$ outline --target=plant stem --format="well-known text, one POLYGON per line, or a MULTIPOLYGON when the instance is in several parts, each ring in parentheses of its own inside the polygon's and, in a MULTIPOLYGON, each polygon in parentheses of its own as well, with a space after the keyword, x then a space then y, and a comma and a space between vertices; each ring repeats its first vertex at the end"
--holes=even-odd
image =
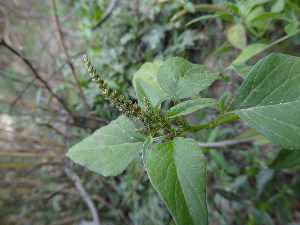
MULTIPOLYGON (((202 10, 202 9, 206 10, 210 10, 223 12, 226 11, 224 8, 221 8, 213 5, 207 4, 199 4, 194 6, 196 10, 202 10)), ((185 10, 182 10, 175 14, 171 19, 171 21, 174 21, 183 16, 187 14, 188 12, 188 11, 184 9, 185 10)))
MULTIPOLYGON (((230 114, 226 117, 221 118, 227 114, 225 114, 220 113, 216 120, 210 123, 198 125, 193 126, 189 126, 189 128, 188 129, 184 129, 178 136, 180 136, 191 133, 194 133, 200 130, 209 129, 222 124, 231 122, 236 120, 240 118, 238 115, 234 114, 230 114)), ((165 139, 169 136, 166 135, 162 135, 164 136, 161 136, 153 138, 153 141, 156 141, 165 139)))

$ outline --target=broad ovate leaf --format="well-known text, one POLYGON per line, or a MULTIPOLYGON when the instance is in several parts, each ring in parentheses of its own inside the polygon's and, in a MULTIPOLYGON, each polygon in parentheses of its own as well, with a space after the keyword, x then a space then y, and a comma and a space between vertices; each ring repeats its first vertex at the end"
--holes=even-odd
POLYGON ((300 150, 300 58, 281 54, 271 54, 261 60, 254 66, 246 79, 239 89, 231 104, 229 110, 235 113, 243 119, 250 127, 259 132, 273 143, 277 144, 283 148, 293 150, 300 150))
POLYGON ((152 106, 155 107, 159 106, 160 103, 166 99, 165 94, 161 89, 158 84, 156 75, 159 68, 159 67, 163 65, 163 61, 155 61, 152 63, 147 63, 143 64, 141 68, 134 74, 133 83, 139 103, 140 107, 145 107, 143 99, 144 99, 144 97, 148 98, 152 106))
POLYGON ((219 77, 219 73, 213 71, 201 65, 191 63, 184 59, 179 57, 172 57, 163 64, 158 70, 157 75, 157 79, 160 87, 171 100, 176 100, 186 98, 195 95, 199 92, 207 88, 219 77))
POLYGON ((108 125, 103 127, 96 131, 90 136, 78 143, 70 149, 67 154, 73 161, 93 171, 105 176, 117 175, 123 172, 131 161, 136 157, 139 151, 143 149, 143 143, 145 140, 144 136, 135 132, 136 127, 134 125, 127 116, 120 116, 108 125))
POLYGON ((215 99, 211 98, 199 98, 197 99, 189 100, 178 104, 169 109, 166 114, 166 117, 170 119, 178 116, 185 115, 189 114, 203 108, 215 105, 217 104, 217 101, 215 99))
POLYGON ((281 149, 277 154, 271 163, 270 162, 269 168, 274 169, 280 169, 289 168, 300 165, 300 151, 294 151, 285 149, 281 149))
POLYGON ((150 152, 146 160, 146 169, 151 182, 158 192, 167 206, 173 217, 177 225, 208 225, 206 198, 206 170, 204 156, 200 148, 194 140, 187 138, 177 138, 172 141, 156 145, 150 152))

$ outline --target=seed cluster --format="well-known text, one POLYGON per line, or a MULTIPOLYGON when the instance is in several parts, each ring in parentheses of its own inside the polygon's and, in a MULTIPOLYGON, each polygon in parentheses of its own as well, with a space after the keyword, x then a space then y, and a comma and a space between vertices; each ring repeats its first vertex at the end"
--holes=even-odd
POLYGON ((102 90, 102 93, 105 97, 107 99, 112 103, 115 104, 118 109, 125 115, 130 116, 137 117, 140 115, 141 109, 136 103, 133 104, 131 100, 127 100, 124 96, 118 93, 105 82, 99 75, 89 59, 85 54, 83 58, 86 63, 87 68, 92 78, 92 81, 96 83, 98 87, 98 88, 102 90))
POLYGON ((148 99, 146 98, 143 99, 146 107, 143 109, 137 104, 132 102, 131 100, 127 100, 124 96, 120 94, 112 88, 102 79, 93 66, 89 58, 84 54, 83 58, 86 63, 87 68, 92 78, 92 81, 97 84, 98 88, 102 90, 102 94, 112 103, 116 105, 116 106, 124 115, 128 116, 132 116, 134 119, 139 120, 144 123, 144 128, 138 129, 137 132, 148 132, 153 135, 163 130, 166 132, 168 138, 172 138, 177 135, 178 131, 171 127, 170 122, 165 119, 165 117, 159 109, 153 109, 148 99))

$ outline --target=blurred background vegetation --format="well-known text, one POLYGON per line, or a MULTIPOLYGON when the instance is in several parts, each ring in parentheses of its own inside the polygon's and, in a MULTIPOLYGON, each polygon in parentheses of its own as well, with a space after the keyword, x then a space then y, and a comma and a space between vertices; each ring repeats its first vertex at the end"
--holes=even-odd
MULTIPOLYGON (((204 0, 200 1, 136 0, 55 0, 44 1, 36 0, 0 0, 0 169, 0 225, 18 224, 35 225, 89 224, 97 214, 102 224, 155 225, 174 224, 171 217, 146 176, 140 158, 136 159, 122 175, 115 177, 103 177, 72 163, 64 156, 68 148, 120 114, 101 94, 89 77, 81 58, 84 52, 90 57, 98 70, 109 84, 130 99, 137 101, 131 81, 133 75, 144 62, 166 59, 173 56, 181 56, 195 63, 199 63, 230 76, 230 81, 219 80, 207 91, 200 96, 219 98, 224 102, 230 98, 230 92, 235 92, 244 79, 235 72, 242 74, 238 67, 232 70, 231 62, 251 66, 260 58, 271 52, 279 52, 299 56, 300 44, 299 28, 300 0, 204 0)), ((202 147, 206 154, 208 173, 208 200, 210 224, 215 225, 265 224, 292 225, 300 224, 300 167, 275 171, 267 168, 268 163, 279 149, 251 130, 241 121, 229 124, 196 134, 194 138, 200 142, 214 142, 214 147, 202 147), (249 141, 229 146, 222 140, 245 138, 249 141)), ((214 118, 217 111, 207 109, 189 116, 189 122, 197 124, 207 122, 214 118)))

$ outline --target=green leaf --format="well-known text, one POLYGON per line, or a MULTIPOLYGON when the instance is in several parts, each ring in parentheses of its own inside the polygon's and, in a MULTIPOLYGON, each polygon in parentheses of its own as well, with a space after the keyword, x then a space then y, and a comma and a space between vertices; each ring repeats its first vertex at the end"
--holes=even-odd
POLYGON ((246 31, 244 27, 241 23, 239 23, 232 25, 227 31, 227 38, 230 43, 236 48, 239 49, 243 49, 247 46, 247 42, 246 31))
POLYGON ((163 64, 159 69, 157 73, 157 78, 160 88, 166 93, 167 97, 174 101, 180 99, 189 97, 196 94, 201 91, 207 88, 219 77, 219 73, 213 71, 201 65, 193 64, 182 58, 178 57, 172 57, 163 64))
POLYGON ((280 12, 284 9, 285 1, 286 0, 277 0, 273 5, 271 9, 271 12, 280 12))
POLYGON ((268 45, 259 43, 255 44, 249 45, 244 49, 243 49, 241 53, 231 64, 228 68, 228 69, 234 67, 231 65, 247 61, 249 59, 259 53, 265 50, 268 45))
POLYGON ((246 79, 239 89, 229 109, 231 111, 235 113, 239 116, 251 127, 260 133, 272 142, 284 148, 292 150, 300 150, 300 58, 281 54, 271 54, 261 60, 255 65, 246 79))
POLYGON ((146 169, 151 182, 158 192, 166 204, 172 215, 177 225, 208 225, 206 198, 206 170, 204 156, 200 148, 194 140, 187 138, 177 138, 172 141, 156 145, 150 152, 146 162, 146 169))
POLYGON ((143 64, 141 68, 134 74, 133 81, 133 85, 135 89, 138 100, 141 107, 145 107, 143 99, 145 97, 147 97, 153 107, 157 107, 166 98, 164 93, 159 86, 157 82, 157 78, 156 75, 158 70, 161 65, 163 65, 163 61, 155 61, 152 63, 147 63, 143 64))
POLYGON ((267 184, 274 176, 274 170, 269 169, 267 168, 263 168, 258 174, 256 177, 256 182, 257 196, 259 196, 263 193, 264 189, 267 184))
POLYGON ((281 149, 273 160, 269 165, 269 168, 274 169, 280 169, 289 168, 300 165, 300 153, 299 151, 295 151, 283 149, 281 149))
POLYGON ((178 104, 169 109, 166 114, 166 117, 170 119, 181 115, 186 115, 196 111, 203 108, 215 105, 217 104, 217 101, 215 99, 209 98, 199 98, 197 99, 189 100, 178 104))
POLYGON ((217 18, 221 18, 229 20, 232 20, 232 16, 230 14, 226 13, 221 13, 219 12, 214 14, 201 16, 190 21, 185 25, 188 26, 189 26, 197 22, 205 20, 217 18))
POLYGON ((230 98, 232 93, 229 91, 225 91, 221 96, 218 101, 221 109, 223 111, 225 111, 226 107, 227 104, 230 98))
POLYGON ((191 13, 195 13, 195 8, 193 3, 189 2, 188 2, 184 5, 184 9, 191 13))
POLYGON ((240 14, 241 14, 245 17, 249 15, 248 14, 252 11, 259 7, 256 7, 262 5, 270 1, 271 0, 246 0, 244 1, 238 1, 236 4, 239 10, 240 14))
POLYGON ((143 108, 145 107, 144 98, 145 96, 150 102, 150 103, 154 108, 159 107, 160 107, 160 103, 165 100, 166 100, 166 96, 164 92, 161 91, 161 89, 155 89, 155 87, 150 85, 142 80, 141 78, 137 78, 136 80, 135 78, 135 88, 137 96, 139 103, 139 105, 143 108))
POLYGON ((291 35, 297 32, 298 27, 298 23, 297 22, 293 22, 289 24, 284 27, 285 32, 289 35, 291 35))
POLYGON ((245 79, 248 75, 253 67, 254 66, 248 66, 246 63, 242 62, 240 63, 234 64, 232 65, 234 70, 235 70, 235 72, 243 78, 245 79))
POLYGON ((135 125, 125 116, 120 116, 108 125, 103 127, 96 131, 90 136, 75 145, 68 151, 67 156, 77 163, 93 171, 106 176, 113 175, 117 175, 124 171, 129 164, 143 148, 144 136, 135 132, 135 125))
POLYGON ((276 12, 266 12, 268 13, 264 13, 254 18, 249 22, 253 23, 260 22, 264 21, 263 22, 267 20, 277 19, 281 20, 285 20, 289 21, 289 19, 283 14, 276 12))
POLYGON ((235 50, 235 48, 233 46, 229 45, 225 45, 227 44, 223 45, 218 49, 212 53, 211 52, 211 56, 213 56, 224 53, 229 52, 235 50))

